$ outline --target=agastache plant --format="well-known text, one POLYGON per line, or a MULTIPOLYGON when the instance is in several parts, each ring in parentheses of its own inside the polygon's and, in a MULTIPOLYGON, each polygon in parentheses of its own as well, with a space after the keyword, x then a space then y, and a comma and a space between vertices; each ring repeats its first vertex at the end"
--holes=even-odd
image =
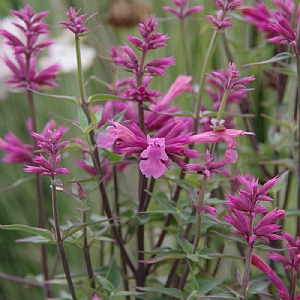
MULTIPOLYGON (((103 300, 118 298, 127 300, 156 299, 239 299, 275 297, 287 300, 300 300, 298 277, 300 266, 299 234, 292 236, 288 231, 296 232, 292 222, 299 212, 295 207, 295 188, 297 181, 300 195, 299 156, 299 121, 300 93, 296 93, 299 85, 299 8, 293 0, 273 0, 272 10, 264 1, 256 1, 252 7, 246 6, 251 1, 233 0, 202 1, 200 6, 185 0, 153 1, 154 16, 140 17, 136 37, 132 30, 121 46, 108 45, 106 35, 115 43, 120 40, 117 28, 109 29, 111 22, 89 28, 90 17, 106 19, 103 8, 97 14, 75 7, 64 10, 65 17, 58 26, 72 35, 76 54, 77 80, 67 74, 61 82, 69 82, 73 95, 50 94, 48 89, 56 86, 57 64, 45 69, 38 69, 39 54, 54 42, 47 40, 48 26, 42 21, 48 12, 36 13, 29 4, 12 14, 21 21, 14 27, 25 36, 20 37, 1 27, 0 32, 4 42, 11 46, 13 56, 3 56, 3 63, 13 72, 6 82, 27 95, 30 117, 26 124, 31 140, 17 134, 15 127, 25 123, 15 118, 15 123, 0 140, 3 162, 21 165, 25 173, 7 188, 0 187, 0 193, 27 185, 16 198, 26 202, 22 208, 22 216, 29 224, 0 224, 0 229, 23 231, 31 236, 17 238, 19 243, 41 244, 41 274, 35 274, 36 266, 28 269, 30 253, 24 245, 24 253, 15 255, 15 247, 9 244, 12 260, 8 259, 4 250, 0 273, 1 281, 20 283, 21 298, 103 300), (68 124, 56 127, 54 120, 46 121, 43 131, 36 128, 44 117, 43 111, 35 113, 33 95, 52 101, 50 107, 57 105, 59 112, 54 115, 68 124), (35 228, 27 215, 27 210, 32 197, 28 191, 34 174, 39 208, 39 225, 35 228), (94 64, 92 70, 84 73, 83 39, 97 50, 101 61, 94 64), (30 274, 23 278, 5 271, 5 262, 15 263, 15 256, 22 272, 30 274), (245 22, 254 25, 261 34, 244 35, 245 22), (257 63, 257 57, 267 57, 271 51, 274 57, 257 63), (268 139, 256 139, 259 134, 268 134, 268 139), (267 119, 266 127, 260 126, 262 117, 267 119), (263 70, 265 64, 271 65, 269 73, 263 70), (72 117, 62 115, 65 107, 72 117), (49 250, 55 244, 58 255, 49 250), (23 255, 28 262, 23 268, 23 255), (42 189, 42 179, 45 183, 45 194, 42 189), (68 137, 64 142, 64 135, 69 129, 68 137), (42 91, 43 85, 47 87, 47 94, 42 91), (266 39, 261 46, 260 37, 266 39), (87 77, 93 71, 100 72, 87 77)), ((120 9, 128 17, 126 9, 136 7, 137 0, 111 0, 108 9, 120 9)), ((1 296, 19 299, 18 290, 2 284, 1 296)), ((10 210, 10 197, 5 198, 5 213, 10 210)), ((9 119, 4 110, 3 125, 9 119)), ((6 175, 6 168, 1 169, 0 175, 6 175)))

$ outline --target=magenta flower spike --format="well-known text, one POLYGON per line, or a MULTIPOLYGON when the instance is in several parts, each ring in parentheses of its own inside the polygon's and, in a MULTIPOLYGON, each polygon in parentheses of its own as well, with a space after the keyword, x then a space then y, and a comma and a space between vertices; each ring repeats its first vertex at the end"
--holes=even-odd
POLYGON ((274 23, 271 23, 269 26, 270 29, 273 29, 276 36, 269 38, 269 42, 280 44, 288 44, 295 48, 296 46, 296 30, 293 30, 291 26, 281 13, 278 12, 274 14, 274 23))
POLYGON ((45 152, 49 154, 49 159, 47 160, 41 155, 37 156, 33 158, 33 163, 35 163, 35 166, 28 166, 23 170, 26 172, 48 176, 50 176, 53 181, 57 175, 62 174, 69 174, 69 170, 65 168, 59 168, 58 166, 60 162, 60 156, 59 152, 70 142, 66 141, 60 142, 65 130, 57 130, 52 130, 54 131, 48 130, 47 135, 38 134, 33 132, 32 135, 37 139, 38 143, 38 147, 45 151, 45 152))
POLYGON ((233 26, 233 24, 229 22, 231 18, 232 17, 224 17, 224 14, 222 10, 219 10, 216 15, 216 17, 215 17, 211 15, 207 15, 206 18, 215 26, 213 27, 219 30, 229 27, 233 26))
POLYGON ((254 214, 255 215, 259 213, 267 212, 267 208, 259 204, 262 201, 273 201, 273 199, 267 196, 267 194, 270 188, 275 185, 279 178, 278 176, 275 177, 266 182, 260 189, 258 186, 258 181, 253 177, 249 182, 246 177, 238 174, 238 179, 241 184, 245 190, 238 190, 239 195, 238 197, 233 195, 226 195, 227 198, 226 203, 231 209, 235 209, 246 213, 250 216, 254 214))
POLYGON ((26 38, 24 43, 17 37, 4 29, 0 29, 0 34, 6 38, 6 43, 12 47, 15 54, 23 54, 26 56, 30 56, 35 55, 39 52, 53 43, 52 41, 38 41, 40 36, 50 32, 46 29, 48 25, 40 20, 49 13, 46 11, 36 14, 31 6, 27 2, 25 6, 18 11, 10 10, 11 13, 23 21, 24 24, 20 24, 14 23, 14 25, 21 30, 26 38))
POLYGON ((173 0, 174 5, 177 6, 176 8, 168 6, 163 6, 162 9, 171 13, 177 16, 180 20, 184 20, 187 17, 202 10, 203 10, 203 6, 193 6, 189 8, 186 9, 186 8, 188 1, 189 0, 173 0))
POLYGON ((236 69, 236 67, 234 63, 229 63, 228 69, 223 69, 212 71, 212 75, 209 74, 206 81, 212 84, 218 88, 223 89, 223 91, 228 91, 232 92, 237 91, 245 91, 250 90, 245 87, 245 84, 247 84, 255 79, 253 75, 248 77, 244 77, 242 78, 241 79, 240 74, 236 69))
POLYGON ((136 48, 143 51, 147 51, 167 46, 164 42, 168 39, 168 36, 164 34, 160 33, 154 33, 157 29, 158 22, 155 20, 153 16, 149 16, 151 17, 146 18, 144 22, 140 24, 138 29, 143 39, 140 39, 136 37, 132 36, 128 36, 127 39, 130 42, 135 45, 136 48))
POLYGON ((267 265, 265 261, 258 256, 254 254, 252 254, 252 265, 253 265, 266 274, 269 279, 276 287, 278 296, 282 299, 285 300, 291 300, 289 292, 284 284, 271 267, 267 265))
POLYGON ((77 35, 78 34, 83 33, 89 29, 89 28, 83 26, 88 19, 85 20, 86 16, 86 14, 85 14, 78 16, 80 9, 77 12, 75 8, 76 7, 70 7, 70 11, 64 13, 67 15, 68 21, 62 21, 58 23, 64 26, 75 34, 77 35))
POLYGON ((2 161, 6 163, 16 163, 27 164, 32 162, 32 145, 29 145, 25 144, 11 132, 8 132, 4 137, 4 139, 0 138, 0 149, 7 153, 3 158, 2 161))
POLYGON ((221 10, 226 11, 231 10, 235 10, 242 2, 242 0, 216 0, 216 4, 221 10))
POLYGON ((55 80, 59 69, 59 65, 55 64, 45 69, 38 72, 36 70, 36 55, 54 42, 47 40, 41 40, 42 36, 50 32, 46 29, 48 25, 40 20, 49 12, 46 11, 36 14, 30 5, 27 3, 23 9, 22 8, 18 11, 11 10, 10 12, 23 21, 24 24, 20 24, 14 23, 14 26, 23 32, 24 36, 24 42, 16 36, 4 29, 0 29, 0 33, 5 39, 7 44, 11 46, 14 52, 15 57, 14 61, 4 56, 4 61, 12 72, 12 76, 4 82, 15 85, 13 87, 37 90, 43 85, 53 86, 57 86, 55 80))
POLYGON ((289 258, 286 257, 282 255, 273 252, 267 256, 274 261, 282 262, 285 266, 284 269, 287 270, 287 269, 291 269, 297 272, 298 271, 300 270, 300 239, 299 235, 295 240, 290 234, 286 233, 288 232, 282 231, 288 250, 289 258))

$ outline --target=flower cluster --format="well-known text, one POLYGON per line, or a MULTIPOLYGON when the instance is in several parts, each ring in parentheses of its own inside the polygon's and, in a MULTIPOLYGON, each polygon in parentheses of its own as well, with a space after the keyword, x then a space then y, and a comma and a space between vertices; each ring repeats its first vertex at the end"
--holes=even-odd
POLYGON ((295 7, 294 1, 292 0, 285 1, 281 0, 273 0, 274 4, 279 8, 273 10, 269 10, 266 5, 262 2, 255 2, 254 7, 246 7, 242 8, 242 12, 245 16, 246 21, 255 25, 259 32, 263 32, 266 34, 262 37, 268 39, 269 42, 286 45, 287 44, 292 46, 297 54, 296 47, 296 41, 297 31, 293 28, 297 28, 298 16, 295 21, 297 22, 293 23, 293 19, 295 7))
POLYGON ((216 0, 216 1, 215 5, 220 9, 217 11, 216 18, 212 15, 207 15, 206 17, 214 26, 217 30, 219 30, 224 29, 224 28, 233 26, 233 24, 229 22, 231 19, 231 17, 226 17, 226 13, 231 10, 234 10, 241 4, 242 0, 216 0))
POLYGON ((280 225, 273 223, 285 217, 285 211, 276 208, 269 212, 266 207, 259 203, 263 201, 274 201, 267 194, 270 188, 278 181, 278 177, 272 178, 259 188, 257 179, 253 178, 249 181, 244 177, 240 175, 238 178, 244 189, 238 191, 239 196, 229 195, 231 194, 226 195, 227 199, 226 202, 230 209, 231 213, 227 215, 223 218, 237 230, 232 233, 242 236, 244 238, 248 245, 252 247, 257 239, 260 239, 268 243, 272 240, 280 240, 283 238, 276 233, 280 230, 280 225), (262 217, 258 223, 254 226, 254 221, 258 214, 267 212, 267 214, 262 217))
MULTIPOLYGON (((3 158, 3 162, 8 163, 19 163, 23 165, 28 164, 32 164, 33 154, 33 148, 32 144, 26 144, 22 142, 19 138, 9 131, 4 137, 4 139, 0 138, 0 149, 6 153, 3 158)), ((47 123, 41 133, 42 136, 46 137, 48 134, 48 130, 54 130, 55 126, 55 121, 51 120, 47 122, 47 123)), ((32 125, 30 120, 26 123, 29 134, 32 134, 32 125)), ((67 128, 64 126, 60 126, 59 129, 62 132, 66 132, 67 128)))
POLYGON ((167 11, 177 16, 180 20, 184 20, 187 17, 193 14, 202 10, 203 10, 203 6, 193 6, 189 8, 185 9, 187 5, 188 1, 189 0, 173 0, 173 2, 176 7, 177 8, 175 8, 168 6, 163 6, 163 10, 167 11))
POLYGON ((24 168, 25 173, 26 172, 48 176, 50 176, 53 181, 58 174, 69 174, 69 170, 65 168, 59 168, 58 166, 60 162, 60 153, 62 149, 70 142, 66 141, 60 142, 64 132, 60 130, 48 130, 46 135, 39 134, 33 132, 32 135, 37 139, 38 143, 38 147, 46 152, 49 156, 48 160, 42 155, 36 156, 32 159, 35 166, 28 166, 24 168))
POLYGON ((65 12, 67 16, 68 20, 69 21, 62 21, 58 23, 62 25, 63 25, 68 29, 77 35, 77 34, 82 33, 88 30, 88 28, 86 27, 84 27, 84 25, 87 20, 85 20, 86 14, 85 14, 78 16, 77 16, 80 11, 80 8, 77 12, 75 8, 76 7, 70 7, 70 10, 67 12, 65 12))
POLYGON ((5 56, 4 61, 12 72, 12 77, 5 81, 7 83, 14 84, 14 87, 19 88, 23 87, 29 90, 29 89, 38 90, 41 85, 56 86, 58 84, 54 81, 60 66, 57 64, 52 65, 39 72, 36 71, 36 58, 39 53, 53 43, 51 41, 42 39, 42 36, 48 33, 47 24, 40 20, 49 12, 46 11, 36 14, 30 5, 27 3, 23 9, 22 8, 18 11, 11 10, 10 12, 22 21, 22 23, 13 23, 17 28, 23 32, 24 38, 24 42, 15 35, 4 29, 0 29, 0 35, 6 38, 6 43, 11 46, 14 52, 14 60, 13 60, 5 56))

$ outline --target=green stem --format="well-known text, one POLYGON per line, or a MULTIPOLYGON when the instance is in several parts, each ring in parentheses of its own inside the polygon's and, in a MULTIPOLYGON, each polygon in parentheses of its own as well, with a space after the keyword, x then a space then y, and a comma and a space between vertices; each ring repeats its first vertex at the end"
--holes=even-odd
POLYGON ((81 57, 81 53, 79 39, 78 35, 75 35, 75 43, 76 53, 77 67, 78 81, 79 89, 81 100, 81 104, 85 103, 86 101, 85 91, 84 86, 84 81, 82 68, 81 57))
POLYGON ((294 300, 296 295, 297 279, 297 271, 294 269, 292 269, 292 278, 291 291, 290 295, 291 293, 291 300, 294 300))
POLYGON ((230 92, 228 90, 224 90, 226 91, 224 92, 220 107, 217 115, 217 120, 220 121, 222 119, 223 113, 225 109, 226 103, 230 92))
POLYGON ((249 281, 251 264, 252 254, 254 245, 253 243, 251 244, 249 243, 249 239, 252 235, 253 231, 253 220, 254 219, 250 218, 249 223, 249 229, 247 245, 246 252, 245 262, 245 266, 243 278, 241 287, 240 292, 240 298, 241 300, 245 300, 246 298, 246 293, 249 281))
MULTIPOLYGON (((104 182, 104 175, 101 164, 98 151, 96 145, 94 138, 95 134, 93 129, 89 133, 89 138, 91 145, 91 155, 94 167, 96 174, 99 178, 99 184, 98 186, 102 199, 103 208, 109 220, 112 230, 112 232, 118 246, 119 246, 121 253, 121 257, 126 263, 133 273, 135 273, 135 269, 124 246, 123 241, 116 224, 114 220, 104 182)), ((81 57, 79 41, 79 37, 75 35, 76 55, 77 59, 78 77, 78 81, 80 93, 81 101, 81 107, 87 119, 89 124, 91 124, 92 120, 90 112, 88 107, 89 103, 86 102, 81 61, 81 57)))
MULTIPOLYGON (((300 209, 300 60, 299 56, 300 52, 300 22, 298 22, 297 34, 296 41, 297 41, 295 49, 296 55, 297 75, 298 93, 297 91, 298 99, 297 107, 298 117, 298 162, 297 185, 298 183, 297 190, 297 208, 300 209)), ((297 220, 297 226, 296 235, 300 237, 300 217, 298 217, 297 220)))
MULTIPOLYGON (((45 212, 43 192, 42 181, 41 175, 37 174, 35 176, 35 188, 38 217, 38 228, 45 228, 45 212)), ((30 90, 26 90, 27 103, 29 108, 29 112, 32 126, 32 132, 37 132, 37 125, 35 105, 34 103, 33 94, 30 90)), ((40 245, 41 269, 43 276, 45 283, 49 278, 48 274, 47 257, 46 245, 42 244, 44 245, 40 245)), ((33 152, 37 150, 38 148, 37 142, 36 138, 31 135, 31 141, 33 152)), ((45 286, 44 291, 46 298, 50 298, 50 286, 46 283, 45 286)), ((26 68, 28 76, 28 84, 30 79, 29 76, 29 72, 30 58, 29 55, 26 59, 26 68)))
POLYGON ((52 184, 52 204, 53 216, 55 228, 55 240, 57 244, 58 250, 63 268, 66 278, 69 290, 72 296, 72 300, 77 300, 77 298, 72 280, 65 250, 62 237, 61 236, 59 221, 58 206, 56 188, 55 184, 52 184))
POLYGON ((184 20, 183 18, 180 22, 181 30, 182 39, 183 49, 184 57, 185 61, 186 71, 188 75, 191 75, 191 70, 189 58, 188 53, 187 41, 186 36, 187 38, 187 33, 185 29, 185 25, 184 20))
MULTIPOLYGON (((90 246, 88 242, 87 232, 87 228, 84 228, 83 233, 83 237, 84 241, 83 250, 84 258, 86 266, 88 277, 91 283, 91 288, 95 289, 96 286, 95 286, 93 270, 91 261, 90 252, 90 246)), ((86 221, 86 211, 83 211, 82 214, 82 222, 85 223, 86 221)))
MULTIPOLYGON (((201 209, 203 205, 206 187, 207 181, 207 176, 205 175, 204 174, 200 189, 200 192, 197 205, 196 218, 196 228, 195 235, 192 248, 191 253, 194 254, 197 252, 198 247, 201 237, 201 209)), ((189 273, 189 268, 188 261, 186 264, 178 286, 178 289, 183 290, 184 287, 189 273)))
POLYGON ((201 107, 203 97, 205 89, 205 82, 207 69, 213 53, 217 42, 217 38, 220 32, 216 29, 214 32, 210 42, 210 44, 206 54, 200 76, 199 85, 199 90, 196 96, 195 104, 194 109, 194 123, 193 130, 196 134, 198 130, 199 118, 200 118, 199 114, 201 107))

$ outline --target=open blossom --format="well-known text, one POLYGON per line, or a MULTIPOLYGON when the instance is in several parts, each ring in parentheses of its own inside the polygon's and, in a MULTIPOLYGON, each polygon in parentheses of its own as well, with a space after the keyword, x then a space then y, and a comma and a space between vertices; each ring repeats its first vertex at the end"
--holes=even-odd
POLYGON ((203 6, 193 6, 189 8, 185 9, 187 5, 188 1, 189 0, 173 0, 173 2, 176 7, 177 8, 175 8, 168 6, 163 6, 163 10, 167 11, 177 16, 180 20, 184 20, 187 17, 199 11, 203 10, 203 6))
POLYGON ((125 153, 125 158, 135 153, 140 161, 140 171, 147 177, 153 176, 155 178, 161 177, 165 173, 166 169, 171 167, 170 160, 171 160, 183 167, 184 163, 178 156, 193 158, 197 158, 200 154, 195 150, 191 150, 183 145, 188 144, 190 134, 186 133, 183 133, 186 127, 186 120, 182 119, 175 123, 172 119, 152 137, 145 135, 135 123, 130 123, 125 126, 116 122, 111 122, 113 126, 109 126, 107 129, 107 134, 100 132, 97 141, 97 146, 101 148, 108 148, 115 144, 114 151, 119 154, 125 153))
POLYGON ((216 130, 204 132, 199 134, 193 135, 189 137, 189 142, 192 143, 216 143, 221 141, 225 141, 227 144, 227 148, 224 155, 226 159, 232 162, 236 160, 237 156, 237 155, 236 151, 232 150, 232 148, 236 148, 237 146, 235 138, 241 135, 248 134, 252 135, 255 133, 248 132, 242 131, 244 130, 227 129, 223 129, 221 130, 216 130))
POLYGON ((291 269, 299 272, 300 268, 300 239, 299 235, 295 240, 290 234, 284 231, 282 233, 284 237, 288 250, 289 258, 286 257, 280 254, 279 254, 272 252, 268 257, 273 260, 276 261, 283 263, 285 265, 284 270, 291 269))
POLYGON ((62 21, 58 23, 62 25, 63 25, 75 34, 82 33, 88 30, 88 28, 86 27, 84 27, 84 25, 87 20, 87 18, 85 21, 86 15, 87 14, 85 14, 78 16, 79 11, 80 13, 80 8, 77 12, 75 8, 76 7, 70 7, 70 10, 67 12, 66 13, 68 20, 69 21, 62 21))

